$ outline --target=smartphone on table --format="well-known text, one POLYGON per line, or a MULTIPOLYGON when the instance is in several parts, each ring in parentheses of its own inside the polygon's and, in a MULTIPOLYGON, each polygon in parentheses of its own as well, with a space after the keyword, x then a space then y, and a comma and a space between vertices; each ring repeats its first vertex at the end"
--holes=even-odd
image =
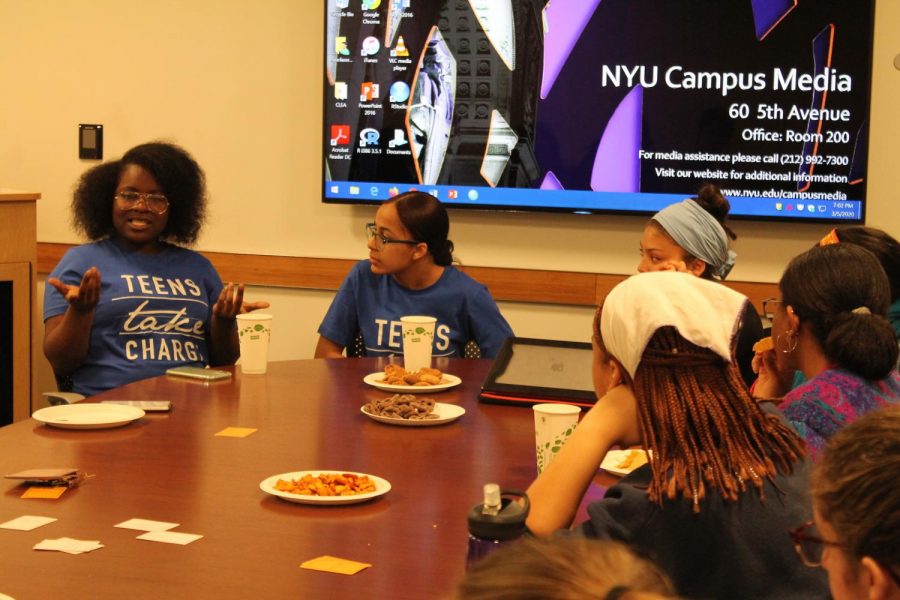
POLYGON ((172 368, 166 371, 167 375, 191 378, 206 381, 214 381, 226 379, 232 377, 231 372, 227 371, 200 367, 188 366, 181 366, 172 368))

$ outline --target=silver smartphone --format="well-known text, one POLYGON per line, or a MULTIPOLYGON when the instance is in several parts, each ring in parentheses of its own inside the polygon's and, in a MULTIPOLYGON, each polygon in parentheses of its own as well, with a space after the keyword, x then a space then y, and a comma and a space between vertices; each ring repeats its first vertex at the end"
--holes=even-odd
POLYGON ((180 366, 171 368, 166 371, 167 375, 192 378, 207 381, 213 381, 227 379, 233 375, 227 371, 199 367, 187 366, 180 366))

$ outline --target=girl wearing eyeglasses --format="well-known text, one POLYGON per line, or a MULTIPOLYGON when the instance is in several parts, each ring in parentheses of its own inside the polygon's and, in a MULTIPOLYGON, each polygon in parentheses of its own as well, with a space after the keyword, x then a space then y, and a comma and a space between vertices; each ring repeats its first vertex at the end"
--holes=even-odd
POLYGON ((346 348, 353 355, 386 356, 402 354, 402 334, 399 317, 411 315, 436 317, 433 351, 435 357, 464 357, 468 342, 476 343, 482 357, 494 358, 502 345, 513 333, 487 289, 452 265, 453 243, 448 239, 449 219, 444 206, 431 195, 414 190, 397 196, 381 205, 377 210, 374 223, 367 225, 369 259, 356 264, 343 282, 318 330, 320 335, 315 352, 315 358, 341 357, 346 348))
POLYGON ((722 285, 677 273, 657 272, 634 275, 612 289, 594 320, 593 381, 598 400, 528 491, 532 506, 526 525, 537 535, 548 535, 570 526, 583 497, 605 455, 612 447, 638 445, 646 450, 649 462, 629 474, 588 507, 589 520, 577 528, 585 536, 622 541, 649 557, 669 575, 681 595, 691 598, 766 599, 823 599, 828 588, 824 576, 802 564, 785 532, 811 516, 807 500, 808 472, 803 443, 773 406, 757 404, 750 396, 733 361, 731 337, 748 299, 722 285))
POLYGON ((811 485, 815 525, 808 523, 792 533, 798 552, 808 565, 825 567, 834 600, 900 600, 900 486, 896 485, 900 477, 900 407, 893 406, 867 414, 835 435, 828 443, 822 461, 815 468, 811 485))
POLYGON ((859 245, 839 243, 813 248, 794 258, 787 267, 779 283, 780 298, 775 302, 772 330, 774 348, 761 354, 759 379, 753 390, 754 396, 761 399, 773 399, 807 442, 812 460, 818 460, 827 439, 860 416, 881 406, 900 401, 900 378, 896 370, 898 347, 893 329, 886 316, 890 303, 890 286, 885 272, 874 255, 859 245), (795 371, 801 371, 807 381, 791 390, 795 371))
MULTIPOLYGON (((701 187, 696 197, 669 206, 655 214, 645 227, 640 244, 641 259, 638 268, 638 272, 665 271, 679 271, 710 280, 724 281, 734 265, 736 254, 729 247, 729 240, 738 238, 726 223, 731 204, 714 184, 707 183, 701 187)), ((745 383, 749 386, 755 381, 756 375, 752 366, 754 355, 753 346, 763 335, 762 323, 752 304, 747 304, 741 319, 741 323, 735 340, 738 365, 745 383)))
POLYGON ((87 396, 137 380, 162 374, 169 368, 181 365, 232 365, 240 355, 235 317, 239 313, 269 306, 266 302, 244 303, 244 285, 223 284, 209 260, 184 246, 196 242, 205 216, 206 196, 204 172, 186 151, 169 143, 147 143, 131 149, 121 159, 96 166, 82 175, 73 199, 74 225, 93 242, 69 250, 47 278, 44 307, 44 352, 62 386, 87 396))

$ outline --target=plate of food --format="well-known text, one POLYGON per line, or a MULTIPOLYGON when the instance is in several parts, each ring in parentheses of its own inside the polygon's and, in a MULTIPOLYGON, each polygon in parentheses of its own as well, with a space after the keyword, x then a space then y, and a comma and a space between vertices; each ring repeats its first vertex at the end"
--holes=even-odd
POLYGON ((59 428, 72 429, 98 429, 120 427, 143 417, 145 413, 142 409, 132 406, 92 403, 79 403, 77 404, 66 404, 51 406, 37 410, 31 415, 34 419, 44 424, 59 428))
POLYGON ((459 377, 442 372, 437 369, 428 368, 413 372, 407 372, 401 365, 387 364, 384 371, 372 373, 364 377, 363 382, 383 391, 410 394, 430 393, 442 391, 459 385, 462 381, 459 377))
POLYGON ((642 449, 626 449, 624 450, 610 450, 606 455, 601 463, 600 468, 612 474, 623 476, 628 474, 648 462, 646 452, 642 449))
POLYGON ((431 399, 409 394, 396 394, 386 398, 371 401, 359 408, 363 414, 377 421, 388 424, 402 426, 431 426, 449 423, 457 419, 465 413, 465 409, 457 405, 445 403, 438 403, 431 399))
POLYGON ((259 486, 262 491, 291 502, 304 504, 339 505, 365 502, 386 494, 391 488, 391 484, 385 479, 369 474, 336 470, 314 470, 289 472, 271 476, 262 481, 259 486))

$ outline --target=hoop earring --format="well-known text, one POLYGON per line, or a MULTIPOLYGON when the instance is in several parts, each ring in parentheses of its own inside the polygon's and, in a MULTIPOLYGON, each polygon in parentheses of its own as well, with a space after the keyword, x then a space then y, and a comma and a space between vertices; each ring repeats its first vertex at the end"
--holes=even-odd
POLYGON ((790 331, 783 332, 776 337, 774 346, 781 352, 784 354, 788 354, 792 352, 796 349, 798 342, 798 337, 793 330, 788 330, 790 331), (784 335, 788 336, 790 347, 786 349, 783 348, 782 340, 784 335))

